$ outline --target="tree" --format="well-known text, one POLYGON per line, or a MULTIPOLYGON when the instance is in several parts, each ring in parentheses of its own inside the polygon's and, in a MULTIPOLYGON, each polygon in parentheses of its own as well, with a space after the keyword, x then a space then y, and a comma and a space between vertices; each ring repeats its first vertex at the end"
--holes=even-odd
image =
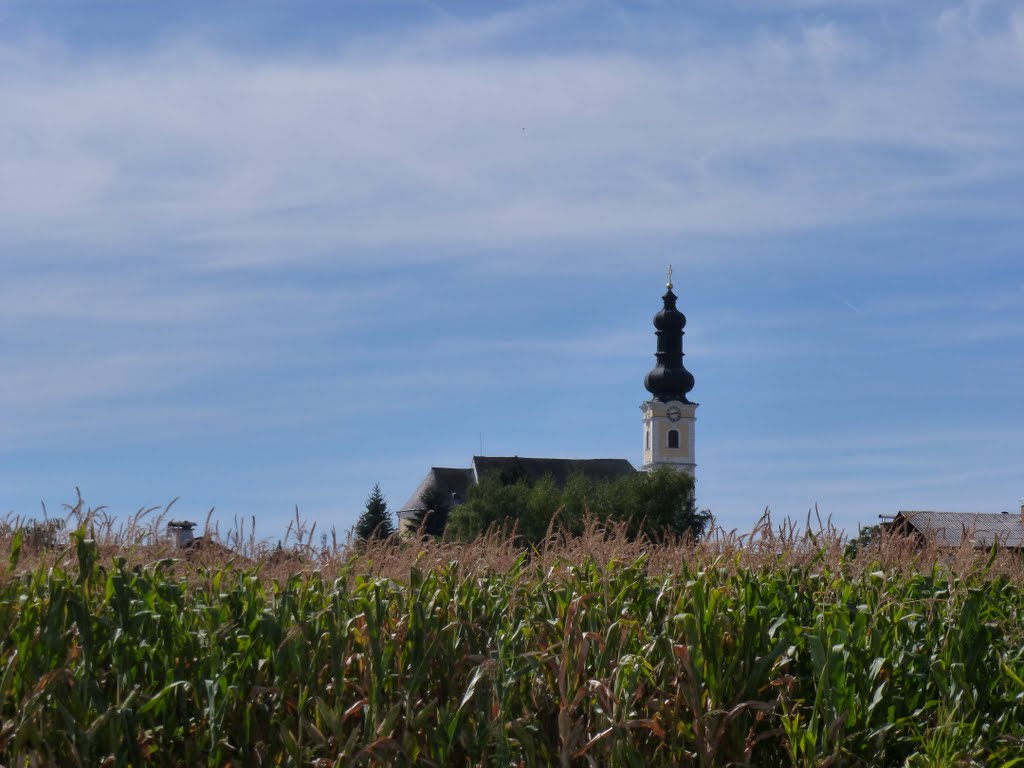
POLYGON ((492 527, 509 532, 514 526, 518 540, 522 543, 537 543, 542 540, 556 511, 562 503, 563 493, 549 476, 532 483, 524 476, 513 480, 508 474, 495 472, 481 477, 479 483, 469 487, 467 502, 456 507, 451 512, 448 522, 449 533, 454 538, 467 541, 480 536, 492 527))
POLYGON ((366 502, 366 508, 357 521, 355 528, 356 538, 362 541, 373 539, 385 539, 395 534, 395 527, 388 510, 387 505, 378 482, 373 488, 366 502))
POLYGON ((422 530, 423 534, 436 537, 440 537, 444 532, 448 519, 451 506, 449 497, 439 489, 435 487, 430 487, 420 495, 421 508, 414 513, 413 523, 416 530, 422 530))
POLYGON ((452 510, 449 525, 450 535, 463 540, 475 538, 494 526, 509 532, 514 526, 519 543, 536 546, 542 540, 553 520, 556 527, 572 535, 582 534, 587 516, 611 523, 624 523, 629 537, 645 536, 655 540, 669 539, 676 540, 686 536, 700 539, 712 519, 709 511, 696 509, 693 476, 664 467, 651 472, 639 472, 612 480, 594 480, 582 474, 573 475, 560 489, 549 476, 533 483, 525 477, 510 477, 497 474, 482 477, 477 485, 470 487, 467 502, 452 510))
POLYGON ((844 553, 845 557, 851 559, 855 558, 860 550, 869 548, 874 542, 882 536, 882 531, 881 526, 876 524, 864 527, 859 527, 858 536, 849 538, 844 549, 844 553))
POLYGON ((686 472, 679 472, 667 467, 661 467, 649 472, 640 472, 618 479, 609 489, 611 498, 602 516, 608 519, 625 523, 630 537, 642 535, 655 540, 668 539, 676 540, 688 536, 698 540, 710 524, 712 516, 708 510, 697 511, 695 503, 695 487, 693 477, 686 472))

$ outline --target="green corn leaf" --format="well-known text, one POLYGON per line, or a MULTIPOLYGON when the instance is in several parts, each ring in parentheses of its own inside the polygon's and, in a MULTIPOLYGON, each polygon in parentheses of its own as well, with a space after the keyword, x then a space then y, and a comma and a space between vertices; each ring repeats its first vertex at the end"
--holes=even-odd
POLYGON ((9 568, 12 572, 17 568, 20 558, 24 536, 24 528, 19 527, 16 531, 11 542, 11 549, 9 559, 9 568))

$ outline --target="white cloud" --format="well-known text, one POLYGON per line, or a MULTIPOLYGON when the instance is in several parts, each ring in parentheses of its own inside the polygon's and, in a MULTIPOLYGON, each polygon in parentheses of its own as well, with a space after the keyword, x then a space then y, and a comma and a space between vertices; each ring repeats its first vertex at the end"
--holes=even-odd
POLYGON ((73 242, 106 250, 148 242, 203 252, 212 263, 239 264, 314 258, 360 259, 367 247, 420 245, 429 249, 530 242, 591 241, 613 237, 778 231, 955 206, 1005 208, 971 194, 970 185, 1023 172, 1017 136, 1024 110, 1000 88, 1019 94, 1020 81, 1006 78, 1006 67, 1020 49, 1016 23, 1007 31, 974 31, 966 40, 936 33, 932 44, 897 53, 874 46, 865 30, 830 21, 768 36, 756 32, 742 44, 710 45, 668 53, 569 51, 541 56, 489 51, 488 43, 526 31, 536 20, 524 13, 479 23, 428 27, 389 46, 382 40, 318 59, 280 54, 265 59, 225 52, 208 43, 180 40, 143 54, 84 54, 51 42, 7 43, 1 48, 0 113, 0 225, 8 242, 73 242), (983 102, 974 87, 980 79, 998 90, 983 102))

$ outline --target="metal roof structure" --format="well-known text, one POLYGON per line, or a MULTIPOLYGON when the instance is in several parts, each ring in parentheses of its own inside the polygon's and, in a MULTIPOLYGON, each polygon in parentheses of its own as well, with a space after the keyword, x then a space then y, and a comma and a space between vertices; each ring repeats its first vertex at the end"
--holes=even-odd
POLYGON ((1024 520, 1021 515, 1013 513, 988 513, 972 512, 968 513, 929 511, 900 511, 888 525, 898 530, 902 526, 910 528, 940 546, 959 547, 965 539, 978 548, 991 548, 997 539, 1000 546, 1011 548, 1024 548, 1024 520))

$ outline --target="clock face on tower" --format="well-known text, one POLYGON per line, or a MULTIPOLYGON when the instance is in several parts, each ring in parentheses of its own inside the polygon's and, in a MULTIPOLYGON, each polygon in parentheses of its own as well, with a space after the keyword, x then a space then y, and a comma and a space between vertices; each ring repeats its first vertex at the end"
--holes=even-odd
POLYGON ((673 422, 678 421, 681 417, 681 410, 676 406, 672 406, 667 410, 666 414, 669 420, 673 422))

